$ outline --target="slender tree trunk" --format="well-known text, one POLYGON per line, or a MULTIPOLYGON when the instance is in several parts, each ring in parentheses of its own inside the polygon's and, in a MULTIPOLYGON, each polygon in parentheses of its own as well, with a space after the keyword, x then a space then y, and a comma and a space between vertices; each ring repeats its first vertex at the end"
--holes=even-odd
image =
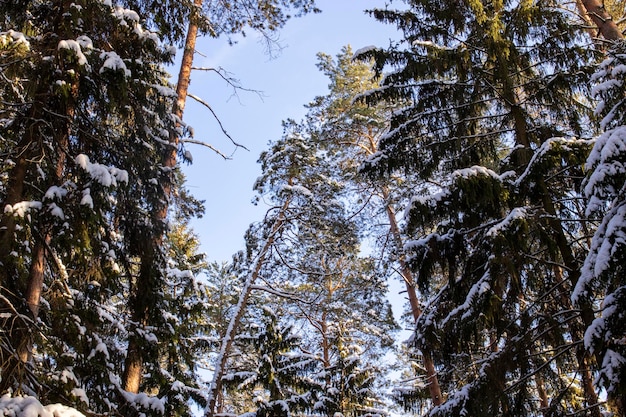
POLYGON ((14 292, 18 292, 17 277, 12 267, 11 253, 14 249, 16 224, 14 213, 5 209, 7 206, 15 204, 23 200, 26 178, 32 165, 31 161, 40 151, 37 142, 37 137, 40 133, 38 128, 42 123, 40 119, 42 103, 34 102, 26 122, 32 124, 26 128, 25 133, 17 148, 18 156, 14 159, 15 165, 9 173, 6 189, 6 196, 1 206, 0 233, 0 265, 0 285, 14 292))
MULTIPOLYGON (((412 315, 415 323, 422 314, 416 290, 416 285, 413 274, 403 255, 401 255, 398 260, 405 283, 412 315)), ((426 374, 430 396, 434 406, 443 404, 443 399, 439 383, 435 366, 430 351, 422 349, 423 360, 423 364, 426 370, 426 374)), ((386 210, 390 224, 390 230, 396 245, 398 251, 402 251, 402 240, 394 209, 390 204, 386 204, 386 210)), ((383 191, 385 202, 389 197, 389 192, 383 191)))
MULTIPOLYGON (((9 174, 9 179, 7 185, 7 193, 6 198, 2 205, 3 214, 0 223, 0 261, 6 267, 6 260, 12 250, 14 239, 15 225, 15 221, 13 213, 4 211, 6 206, 12 205, 22 200, 25 179, 28 171, 29 164, 23 152, 19 154, 22 155, 15 161, 15 165, 9 174)), ((31 141, 26 138, 25 142, 28 142, 26 146, 29 147, 31 141)), ((5 279, 1 279, 0 285, 5 285, 5 279)), ((25 148, 24 152, 28 152, 25 148)))
POLYGON ((253 270, 248 276, 242 288, 239 300, 235 308, 235 312, 222 339, 220 351, 217 359, 207 399, 207 406, 205 409, 205 417, 214 417, 216 414, 216 404, 218 396, 222 389, 222 380, 226 370, 226 364, 245 311, 254 285, 258 277, 276 238, 286 221, 286 213, 289 207, 291 200, 287 199, 279 210, 277 217, 271 228, 270 232, 255 261, 253 270))
MULTIPOLYGON (((322 358, 325 371, 330 367, 330 343, 328 333, 328 324, 326 319, 327 313, 324 311, 322 315, 320 326, 322 339, 322 358)), ((325 388, 329 388, 331 380, 331 375, 327 372, 325 376, 325 388)))
MULTIPOLYGON (((203 0, 194 0, 195 9, 191 11, 176 90, 177 98, 173 111, 178 120, 182 121, 189 86, 190 82, 196 43, 198 35, 198 17, 201 11, 203 0)), ((161 232, 161 225, 165 223, 169 207, 169 199, 172 193, 173 173, 176 167, 179 138, 176 131, 171 131, 168 144, 163 157, 163 166, 169 179, 162 181, 163 200, 153 213, 153 225, 161 232)), ((135 300, 132 314, 135 322, 139 325, 148 325, 150 312, 155 306, 147 304, 155 297, 144 297, 142 293, 147 292, 153 293, 157 291, 154 274, 159 274, 153 267, 143 268, 137 280, 134 291, 135 300)), ((141 348, 142 341, 136 336, 130 338, 122 381, 123 390, 138 394, 147 353, 141 348)), ((155 265, 158 248, 162 248, 163 238, 163 233, 159 232, 154 235, 147 237, 150 241, 144 255, 141 260, 142 264, 155 265)))

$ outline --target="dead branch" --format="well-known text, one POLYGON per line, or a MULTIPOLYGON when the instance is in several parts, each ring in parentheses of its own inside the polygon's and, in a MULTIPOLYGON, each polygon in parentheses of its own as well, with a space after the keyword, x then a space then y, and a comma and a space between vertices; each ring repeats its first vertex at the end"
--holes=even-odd
POLYGON ((233 144, 237 148, 242 148, 248 151, 250 150, 243 145, 237 143, 225 129, 220 119, 210 105, 210 104, 205 101, 199 97, 192 94, 188 94, 188 98, 189 97, 195 100, 200 104, 207 108, 211 113, 217 122, 222 132, 233 144))

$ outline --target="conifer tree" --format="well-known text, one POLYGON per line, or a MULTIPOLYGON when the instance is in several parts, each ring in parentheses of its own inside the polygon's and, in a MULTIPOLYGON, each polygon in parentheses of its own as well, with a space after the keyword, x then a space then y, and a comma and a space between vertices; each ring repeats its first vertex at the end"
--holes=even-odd
MULTIPOLYGON (((406 173, 388 178, 371 178, 359 173, 360 165, 378 152, 380 141, 389 130, 388 121, 394 109, 398 109, 405 105, 402 101, 368 105, 359 98, 364 94, 379 87, 381 76, 374 73, 371 61, 354 61, 351 47, 345 47, 338 55, 335 62, 329 55, 319 54, 319 67, 330 79, 329 92, 326 96, 318 96, 309 106, 308 121, 320 147, 330 152, 336 165, 340 167, 336 174, 349 185, 351 197, 360 212, 362 231, 367 241, 375 244, 386 262, 397 265, 397 270, 405 285, 412 320, 411 325, 419 318, 422 309, 416 286, 416 281, 403 252, 405 238, 396 214, 407 202, 409 191, 419 179, 406 173)), ((431 399, 435 405, 441 404, 442 397, 433 362, 425 347, 422 356, 425 378, 431 399)))
MULTIPOLYGON (((288 120, 283 139, 272 144, 271 149, 261 155, 263 173, 256 183, 259 199, 270 205, 267 219, 256 228, 252 228, 247 235, 249 267, 245 273, 254 279, 249 287, 248 304, 256 303, 277 305, 281 320, 296 322, 301 331, 312 369, 304 375, 311 381, 310 392, 301 395, 302 407, 315 414, 331 415, 337 412, 364 414, 364 407, 375 396, 371 385, 376 371, 372 364, 391 343, 389 332, 393 327, 390 309, 384 308, 385 280, 377 277, 373 261, 358 257, 357 227, 347 217, 341 194, 342 186, 334 177, 335 165, 327 163, 325 153, 316 147, 305 126, 288 120), (357 345, 363 349, 361 362, 353 355, 357 345)), ((247 375, 240 358, 248 356, 240 346, 236 352, 231 346, 228 352, 231 358, 224 366, 224 375, 247 375)), ((238 379, 234 376, 226 378, 225 383, 238 379)))
POLYGON ((207 405, 205 409, 205 416, 211 417, 218 413, 218 399, 223 393, 223 378, 227 371, 228 361, 233 352, 233 345, 247 310, 254 286, 272 258, 276 256, 275 247, 285 230, 289 228, 295 214, 292 210, 292 200, 307 190, 300 186, 301 176, 308 161, 313 157, 309 148, 298 134, 286 140, 273 145, 270 151, 263 152, 260 158, 264 174, 257 181, 255 188, 262 190, 266 187, 270 188, 278 184, 280 191, 267 212, 264 220, 258 225, 252 225, 246 236, 247 249, 241 266, 243 278, 239 296, 225 331, 221 336, 221 341, 209 390, 207 405))
POLYGON ((374 14, 379 20, 395 24, 404 32, 404 41, 386 51, 371 49, 362 55, 376 58, 378 71, 390 64, 395 69, 382 81, 382 87, 368 95, 368 101, 404 99, 411 103, 392 117, 390 132, 382 139, 380 151, 365 164, 369 172, 413 172, 429 185, 418 190, 407 210, 408 230, 414 237, 406 246, 421 289, 431 298, 417 324, 416 345, 433 349, 446 402, 430 410, 430 415, 524 415, 537 412, 558 413, 585 410, 599 416, 597 389, 593 384, 590 357, 581 349, 582 331, 594 313, 587 304, 580 315, 573 310, 568 294, 577 279, 588 233, 580 219, 581 205, 577 191, 582 175, 581 167, 591 138, 590 114, 584 100, 594 55, 562 4, 555 2, 409 1, 407 11, 375 10, 374 14))
MULTIPOLYGON (((157 36, 140 25, 138 14, 106 1, 56 2, 5 2, 0 6, 7 31, 2 33, 2 88, 8 100, 3 102, 2 148, 8 157, 4 160, 2 234, 0 256, 4 271, 1 279, 3 303, 3 357, 8 366, 3 366, 2 391, 25 392, 59 400, 76 399, 82 409, 105 413, 125 402, 134 403, 135 398, 125 397, 119 381, 129 330, 140 323, 129 325, 126 302, 129 287, 138 275, 154 268, 164 272, 167 254, 160 252, 157 263, 140 266, 136 262, 149 248, 141 245, 142 236, 164 234, 163 224, 152 224, 146 214, 152 212, 162 197, 160 191, 165 179, 159 163, 164 144, 175 125, 171 113, 173 94, 162 66, 172 60, 171 49, 162 47, 157 36)), ((140 399, 154 412, 160 412, 162 402, 140 399)), ((153 331, 143 327, 145 339, 154 340, 153 331)), ((156 346, 147 340, 147 350, 156 346)))
POLYGON ((626 372, 626 361, 624 315, 626 308, 626 288, 623 277, 624 253, 624 188, 625 178, 623 145, 626 138, 626 117, 624 73, 626 69, 625 44, 623 40, 614 45, 594 76, 594 92, 599 102, 596 112, 602 117, 601 126, 604 132, 597 139, 587 161, 587 167, 590 172, 585 184, 585 193, 588 198, 587 215, 591 218, 599 219, 599 225, 595 233, 578 282, 572 297, 575 302, 585 304, 592 300, 600 309, 600 315, 586 328, 585 347, 597 356, 601 384, 607 391, 612 411, 621 416, 626 412, 626 387, 624 383, 626 372))
POLYGON ((236 410, 239 414, 247 412, 259 417, 278 417, 291 415, 308 410, 313 399, 310 395, 316 386, 308 374, 315 365, 315 359, 310 355, 302 352, 300 337, 294 333, 293 326, 281 324, 276 313, 266 306, 262 306, 261 323, 254 325, 247 331, 237 336, 237 342, 242 356, 224 378, 226 389, 240 393, 244 391, 251 393, 238 406, 236 410))
MULTIPOLYGON (((582 15, 585 21, 589 22, 597 28, 597 34, 607 41, 614 41, 622 38, 623 36, 617 21, 614 20, 612 12, 617 11, 617 16, 623 16, 623 2, 619 1, 613 2, 610 1, 606 2, 610 9, 605 8, 605 2, 595 0, 579 0, 577 4, 582 15)), ((596 31, 590 30, 591 34, 596 31)))

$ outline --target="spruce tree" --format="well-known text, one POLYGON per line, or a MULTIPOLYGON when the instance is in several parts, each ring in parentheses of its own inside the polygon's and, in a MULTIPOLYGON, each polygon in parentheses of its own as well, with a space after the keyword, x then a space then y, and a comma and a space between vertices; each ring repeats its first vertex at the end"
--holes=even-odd
POLYGON ((407 209, 408 231, 414 238, 405 245, 422 290, 430 299, 417 323, 416 346, 433 350, 446 402, 429 410, 430 415, 524 415, 538 412, 557 413, 587 410, 597 416, 600 410, 589 357, 581 347, 582 331, 594 312, 586 305, 579 315, 569 300, 569 292, 577 279, 588 233, 581 219, 581 197, 577 192, 583 174, 581 168, 592 134, 587 96, 593 51, 563 5, 557 2, 410 1, 406 11, 374 10, 375 18, 397 25, 404 33, 404 41, 385 51, 377 49, 364 50, 363 56, 375 58, 379 72, 390 65, 394 70, 385 77, 380 88, 367 95, 369 102, 403 99, 411 104, 392 116, 390 132, 382 139, 380 151, 366 162, 367 171, 382 174, 400 171, 416 173, 423 181, 407 209))
POLYGON ((596 112, 601 118, 601 126, 604 132, 597 139, 587 161, 589 175, 585 183, 585 192, 588 199, 587 216, 600 221, 591 243, 589 252, 582 268, 582 272, 572 297, 576 303, 585 305, 591 302, 600 309, 600 315, 587 327, 585 335, 585 345, 597 358, 599 369, 599 380, 608 393, 609 402, 615 415, 624 415, 626 408, 624 401, 626 394, 626 362, 624 314, 626 310, 626 288, 623 277, 624 253, 624 211, 625 207, 624 192, 625 177, 623 144, 626 139, 626 112, 624 75, 626 67, 625 42, 621 41, 614 45, 594 76, 594 93, 599 102, 596 112))
MULTIPOLYGON (((1 7, 7 31, 2 33, 3 90, 9 94, 3 104, 2 148, 5 153, 2 195, 3 207, 0 259, 3 264, 2 286, 3 310, 9 320, 3 320, 3 356, 9 365, 3 368, 2 389, 41 395, 47 399, 78 403, 81 409, 105 413, 135 399, 124 395, 119 382, 128 334, 143 331, 146 349, 155 349, 153 330, 138 321, 128 322, 128 290, 139 274, 165 271, 167 254, 161 251, 156 264, 140 265, 136 261, 148 250, 160 250, 141 246, 142 236, 164 234, 164 225, 151 223, 148 214, 158 206, 164 181, 179 181, 162 175, 160 157, 170 132, 176 128, 171 112, 173 97, 163 65, 172 59, 171 49, 162 47, 157 36, 140 25, 138 13, 104 2, 55 2, 4 2, 1 7)), ((154 412, 160 412, 163 402, 141 399, 154 412)))
POLYGON ((315 387, 315 382, 308 376, 315 365, 315 358, 309 354, 302 353, 301 338, 295 333, 292 325, 285 325, 280 322, 277 313, 267 306, 263 306, 255 324, 238 336, 236 342, 241 356, 224 377, 224 383, 229 393, 234 394, 249 393, 234 407, 237 413, 251 413, 258 417, 282 417, 300 413, 311 408, 311 394, 315 387))

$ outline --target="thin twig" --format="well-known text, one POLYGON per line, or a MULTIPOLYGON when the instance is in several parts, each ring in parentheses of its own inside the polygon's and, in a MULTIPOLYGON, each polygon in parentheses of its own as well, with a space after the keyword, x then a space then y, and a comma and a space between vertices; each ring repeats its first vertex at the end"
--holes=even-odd
POLYGON ((188 98, 189 97, 195 100, 200 104, 204 106, 211 112, 218 124, 222 132, 233 144, 237 148, 242 148, 248 151, 250 150, 246 147, 236 142, 225 129, 220 119, 210 105, 205 101, 199 97, 192 94, 188 94, 188 98))

